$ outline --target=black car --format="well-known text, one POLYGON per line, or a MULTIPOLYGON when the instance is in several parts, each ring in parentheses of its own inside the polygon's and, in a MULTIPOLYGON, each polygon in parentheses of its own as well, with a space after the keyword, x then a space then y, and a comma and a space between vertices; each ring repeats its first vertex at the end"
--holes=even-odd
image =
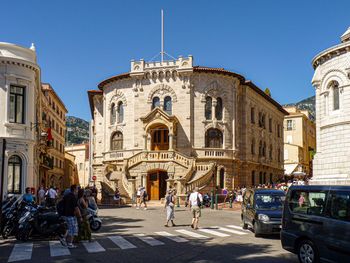
POLYGON ((350 262, 350 186, 323 186, 313 185, 311 186, 293 186, 289 188, 285 201, 283 215, 281 237, 282 247, 287 250, 297 254, 300 262, 307 263, 316 263, 320 261, 335 262, 350 262))
POLYGON ((279 233, 281 228, 282 214, 284 200, 285 196, 284 192, 280 190, 270 189, 247 189, 244 194, 243 197, 241 217, 243 226, 243 229, 252 228, 256 237, 262 234, 270 234, 279 233))

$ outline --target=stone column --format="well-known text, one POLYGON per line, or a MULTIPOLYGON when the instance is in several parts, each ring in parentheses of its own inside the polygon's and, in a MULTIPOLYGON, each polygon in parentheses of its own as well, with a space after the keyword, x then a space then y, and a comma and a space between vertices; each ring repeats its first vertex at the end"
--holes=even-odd
POLYGON ((173 144, 173 134, 171 134, 173 133, 169 134, 169 151, 172 151, 174 149, 173 144))
POLYGON ((147 187, 147 173, 142 173, 142 186, 147 187))
POLYGON ((220 172, 221 168, 219 169, 217 169, 216 174, 216 186, 219 186, 220 184, 220 172))
POLYGON ((151 136, 148 132, 147 137, 147 141, 146 146, 147 144, 147 150, 150 151, 151 151, 151 136))
POLYGON ((143 149, 146 150, 148 149, 147 140, 148 142, 147 134, 143 134, 144 141, 144 145, 143 149))
POLYGON ((212 120, 216 120, 216 108, 217 102, 216 98, 213 98, 212 101, 212 120))

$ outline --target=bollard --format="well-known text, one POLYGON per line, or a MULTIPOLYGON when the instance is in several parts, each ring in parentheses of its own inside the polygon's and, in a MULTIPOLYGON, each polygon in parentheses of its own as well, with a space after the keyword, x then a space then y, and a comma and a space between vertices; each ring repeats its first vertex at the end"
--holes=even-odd
POLYGON ((180 205, 180 199, 181 198, 177 197, 177 206, 179 209, 180 205))
POLYGON ((212 191, 211 193, 211 201, 210 199, 211 205, 211 209, 214 209, 214 196, 212 191))
POLYGON ((218 194, 216 194, 215 197, 215 210, 218 210, 218 194))
POLYGON ((232 198, 229 199, 230 207, 231 209, 232 207, 232 198))

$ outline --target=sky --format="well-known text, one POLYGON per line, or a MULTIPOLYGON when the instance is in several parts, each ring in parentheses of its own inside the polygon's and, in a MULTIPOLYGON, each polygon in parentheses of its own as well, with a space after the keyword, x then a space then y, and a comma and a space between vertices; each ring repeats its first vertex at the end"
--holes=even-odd
POLYGON ((296 102, 313 95, 314 89, 311 84, 313 69, 311 65, 312 58, 321 51, 340 42, 340 37, 350 25, 350 0, 344 0, 214 0, 147 0, 129 1, 111 0, 55 0, 48 1, 34 0, 1 0, 0 42, 8 42, 28 47, 35 42, 43 82, 50 83, 62 99, 71 115, 87 120, 91 119, 87 90, 96 89, 101 81, 115 75, 130 71, 130 59, 140 59, 151 60, 160 50, 160 10, 164 8, 165 22, 165 51, 174 57, 192 55, 197 66, 222 67, 242 75, 247 79, 252 81, 262 89, 269 88, 274 99, 282 104, 296 102))

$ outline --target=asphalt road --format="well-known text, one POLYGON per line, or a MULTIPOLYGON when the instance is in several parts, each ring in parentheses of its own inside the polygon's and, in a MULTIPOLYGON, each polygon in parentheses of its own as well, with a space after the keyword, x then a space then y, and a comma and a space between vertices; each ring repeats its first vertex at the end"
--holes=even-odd
POLYGON ((175 221, 176 227, 164 227, 165 211, 160 207, 153 207, 146 210, 139 210, 129 207, 123 208, 108 208, 100 209, 99 214, 103 220, 103 226, 99 232, 93 234, 93 243, 80 243, 76 249, 67 249, 54 240, 32 240, 23 244, 12 239, 8 240, 0 240, 0 262, 34 262, 38 263, 47 262, 58 262, 62 263, 73 262, 179 262, 269 262, 298 262, 297 257, 281 248, 279 236, 268 236, 257 238, 249 231, 240 229, 240 213, 236 211, 228 211, 204 209, 200 221, 200 229, 196 231, 189 226, 191 219, 190 210, 183 208, 176 208, 175 221))

